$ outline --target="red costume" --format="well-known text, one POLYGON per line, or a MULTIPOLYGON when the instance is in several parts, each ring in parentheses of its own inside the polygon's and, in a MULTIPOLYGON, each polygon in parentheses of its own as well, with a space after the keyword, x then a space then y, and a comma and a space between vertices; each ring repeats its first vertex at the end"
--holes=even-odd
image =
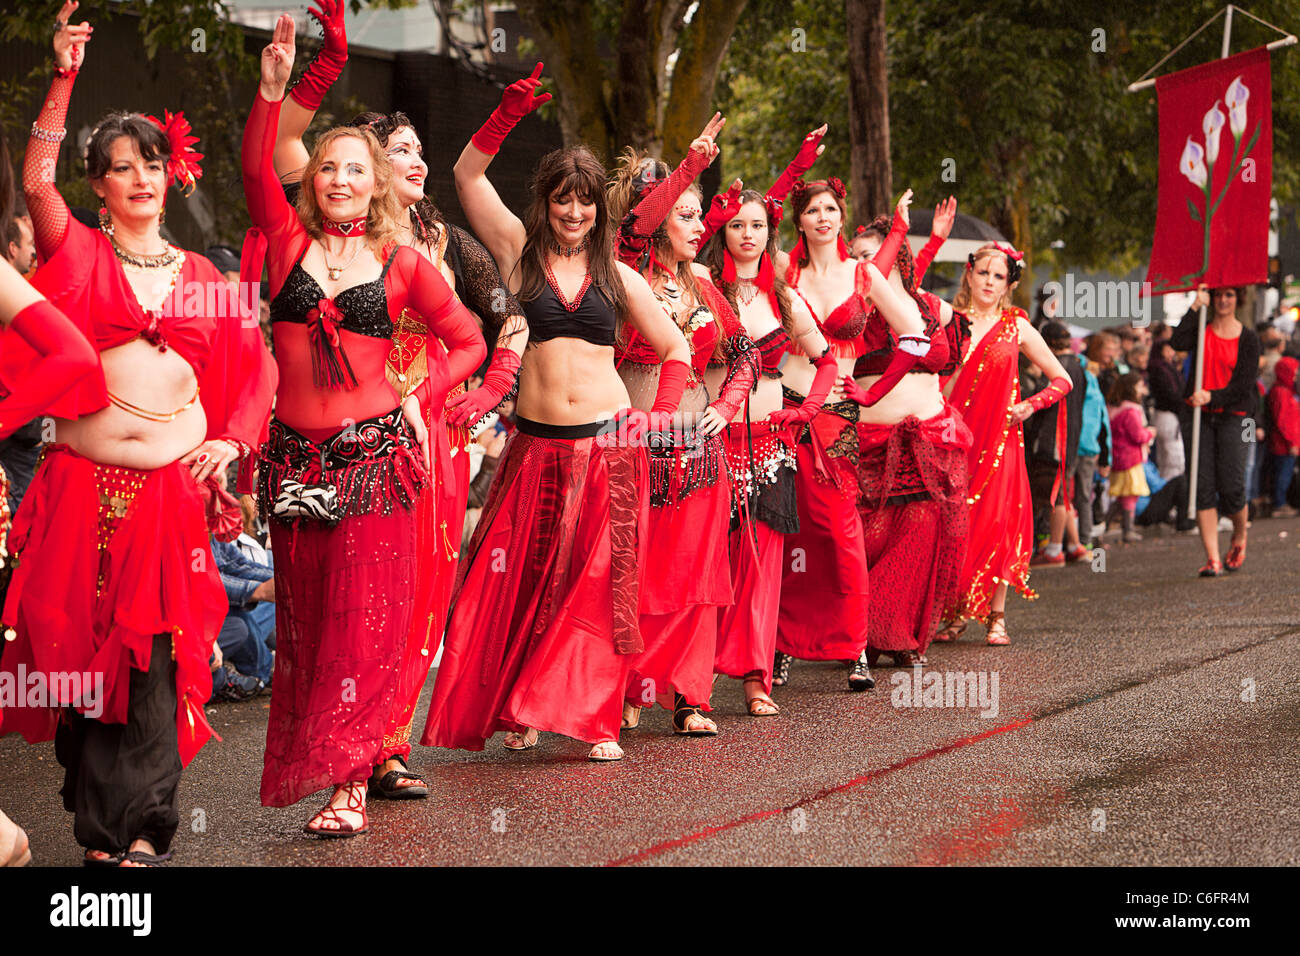
MULTIPOLYGON (((446 362, 429 360, 427 378, 414 390, 424 415, 438 407, 451 382, 464 380, 485 355, 481 334, 438 270, 409 246, 388 254, 381 276, 328 297, 300 263, 312 240, 270 171, 280 103, 269 103, 259 93, 250 114, 243 145, 243 171, 250 216, 268 238, 273 336, 282 379, 270 439, 261 451, 259 492, 263 513, 271 515, 276 566, 277 626, 276 693, 272 701, 261 793, 264 805, 286 806, 323 787, 367 780, 383 753, 384 737, 402 684, 402 664, 416 593, 417 502, 427 476, 420 450, 385 374, 399 316, 408 307, 451 347, 446 362), (292 499, 301 485, 317 512, 292 499)), ((445 439, 434 434, 430 443, 446 474, 445 439)))
MULTIPOLYGON (((968 453, 970 522, 968 544, 957 594, 941 615, 949 621, 989 617, 990 602, 999 584, 1005 583, 1030 600, 1038 596, 1028 585, 1029 561, 1032 555, 1032 509, 1025 457, 1022 424, 1012 420, 1010 409, 1021 401, 1019 388, 1020 320, 1028 317, 1022 309, 1011 307, 1002 310, 999 320, 980 338, 951 382, 949 402, 960 414, 974 437, 968 453)), ((1056 381, 1032 399, 1036 407, 1044 407, 1062 396, 1060 384, 1056 381)))
MULTIPOLYGON (((806 660, 855 660, 866 647, 869 588, 861 518, 858 509, 858 404, 849 400, 826 404, 799 439, 796 485, 800 531, 786 536, 777 648, 784 654, 806 660)), ((810 308, 836 357, 855 358, 865 353, 863 334, 871 305, 864 295, 871 286, 865 263, 857 265, 854 293, 822 319, 810 308)), ((888 273, 907 229, 900 216, 895 218, 893 229, 872 261, 883 274, 888 273)), ((801 249, 795 248, 787 280, 797 289, 801 249)), ((786 405, 800 405, 806 398, 786 389, 786 405)))
MULTIPOLYGON (((31 742, 59 735, 58 756, 66 768, 65 807, 76 812, 76 837, 86 847, 116 854, 143 835, 163 854, 176 828, 175 791, 180 773, 211 734, 202 708, 212 689, 208 660, 228 605, 211 553, 203 502, 189 468, 178 461, 150 470, 102 465, 59 443, 49 446, 14 523, 8 548, 20 556, 5 603, 4 621, 13 628, 0 668, 10 680, 16 671, 96 675, 98 693, 51 699, 51 707, 10 709, 3 716, 5 731, 20 731, 31 742), (65 705, 94 719, 58 713, 65 705), (158 721, 170 709, 175 719, 158 721)), ((206 258, 173 249, 172 287, 159 311, 143 310, 106 235, 72 220, 49 175, 57 155, 57 140, 34 136, 26 154, 24 184, 43 264, 33 282, 100 353, 141 337, 162 352, 172 350, 190 365, 198 382, 194 400, 206 416, 206 436, 249 448, 264 438, 276 373, 255 321, 247 321, 234 298, 225 279, 206 258)), ((49 414, 71 420, 124 402, 109 390, 101 367, 48 406, 49 414)), ((0 337, 0 379, 13 391, 40 358, 14 328, 0 337)), ((68 75, 56 78, 37 125, 46 130, 62 128, 74 77, 68 75)))

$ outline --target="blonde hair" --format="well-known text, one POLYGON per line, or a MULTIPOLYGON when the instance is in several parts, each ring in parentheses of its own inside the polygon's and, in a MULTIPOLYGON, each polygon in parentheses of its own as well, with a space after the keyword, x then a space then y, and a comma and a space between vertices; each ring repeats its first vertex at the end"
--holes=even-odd
MULTIPOLYGON (((960 288, 952 304, 953 309, 960 312, 966 312, 971 302, 970 278, 976 266, 982 261, 997 255, 1003 257, 1007 265, 1008 278, 1010 274, 1010 263, 1006 251, 994 243, 987 243, 979 248, 972 256, 967 266, 963 271, 960 288)), ((998 308, 1004 310, 1012 305, 1012 293, 1018 282, 1008 282, 1006 289, 998 302, 998 308)))
POLYGON ((323 163, 326 151, 335 140, 346 137, 358 138, 365 143, 370 156, 375 180, 375 187, 367 212, 366 245, 382 260, 389 243, 401 243, 403 210, 393 187, 393 175, 391 163, 374 133, 367 128, 347 127, 334 127, 318 138, 302 176, 302 185, 297 202, 297 211, 306 231, 317 241, 324 235, 321 226, 322 214, 316 198, 313 180, 323 163))

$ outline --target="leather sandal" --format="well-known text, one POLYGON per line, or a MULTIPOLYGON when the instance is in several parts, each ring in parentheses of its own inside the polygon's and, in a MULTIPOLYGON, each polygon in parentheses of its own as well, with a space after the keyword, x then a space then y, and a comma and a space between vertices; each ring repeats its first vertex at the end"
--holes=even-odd
POLYGON ((616 741, 604 741, 594 745, 588 755, 588 760, 594 762, 614 762, 624 759, 625 753, 616 741))
POLYGON ((110 855, 104 851, 100 851, 88 849, 83 859, 83 865, 87 867, 117 867, 122 862, 126 855, 126 851, 119 851, 110 855), (97 857, 90 855, 94 853, 103 853, 103 857, 97 857))
POLYGON ((1246 545, 1243 541, 1241 544, 1235 544, 1231 546, 1224 560, 1224 566, 1229 572, 1234 572, 1240 569, 1243 565, 1246 553, 1246 545))
POLYGON ((746 699, 746 706, 749 715, 754 717, 775 716, 779 714, 779 708, 769 695, 761 690, 762 676, 746 677, 743 682, 743 688, 746 699), (751 684, 758 685, 758 691, 751 695, 749 688, 751 684))
POLYGON ((774 657, 773 670, 773 678, 772 682, 773 686, 784 686, 789 683, 790 668, 793 661, 793 656, 777 651, 774 657))
POLYGON ((874 689, 875 681, 870 672, 870 665, 867 659, 868 655, 866 651, 853 663, 848 676, 848 690, 855 692, 860 692, 874 689))
POLYGON ((1201 577, 1220 577, 1223 573, 1223 565, 1221 561, 1211 560, 1206 563, 1203 567, 1199 569, 1198 574, 1201 577))
POLYGON ((986 644, 1000 646, 1009 645, 1011 642, 1006 629, 1004 612, 992 611, 984 621, 987 630, 986 637, 986 644))
POLYGON ((623 706, 623 714, 621 720, 621 729, 636 729, 639 725, 641 714, 641 708, 625 702, 623 706))
POLYGON ((966 630, 968 625, 966 621, 943 624, 940 629, 935 635, 933 640, 939 642, 952 642, 957 640, 966 630))
POLYGON ((126 853, 118 865, 121 868, 150 867, 158 867, 173 857, 170 851, 163 854, 151 854, 142 850, 131 850, 126 853))
POLYGON ((403 770, 391 770, 379 776, 381 769, 389 761, 385 761, 376 767, 369 781, 368 790, 370 795, 388 799, 411 799, 424 798, 429 795, 429 788, 420 775, 410 772, 405 759, 398 755, 394 755, 387 760, 396 760, 401 763, 403 770), (397 785, 400 780, 414 780, 420 783, 406 786, 397 785))
POLYGON ((501 744, 507 750, 520 751, 530 749, 537 746, 540 734, 536 728, 528 728, 523 734, 513 731, 507 733, 501 744))
POLYGON ((714 722, 702 715, 700 707, 687 704, 684 697, 677 695, 672 721, 673 730, 675 735, 688 736, 718 736, 718 730, 714 722))
POLYGON ((341 789, 348 791, 346 804, 340 807, 334 807, 332 803, 321 809, 303 828, 306 833, 325 838, 343 838, 352 837, 368 831, 369 827, 365 804, 365 788, 359 783, 349 783, 336 788, 335 797, 341 789), (358 828, 341 816, 342 811, 360 813, 362 821, 358 828), (329 829, 310 825, 317 821, 335 823, 339 826, 335 829, 329 829))

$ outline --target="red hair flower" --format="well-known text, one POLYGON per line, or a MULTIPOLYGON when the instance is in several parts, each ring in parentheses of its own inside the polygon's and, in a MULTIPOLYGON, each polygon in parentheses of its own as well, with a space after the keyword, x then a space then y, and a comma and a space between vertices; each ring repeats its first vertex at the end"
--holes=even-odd
POLYGON ((146 116, 165 134, 172 152, 167 165, 167 172, 183 195, 188 196, 195 188, 197 179, 201 178, 202 172, 199 161, 205 158, 191 147, 199 141, 198 137, 191 135, 191 126, 185 119, 182 112, 172 113, 165 109, 163 122, 153 115, 146 116))
POLYGON ((846 195, 846 188, 843 182, 837 177, 831 176, 826 180, 826 184, 839 199, 844 199, 846 195))

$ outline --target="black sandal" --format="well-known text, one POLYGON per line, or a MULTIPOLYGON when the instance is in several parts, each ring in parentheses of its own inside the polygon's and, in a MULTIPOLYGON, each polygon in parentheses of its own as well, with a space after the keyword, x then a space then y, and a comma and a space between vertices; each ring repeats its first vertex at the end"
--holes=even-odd
POLYGON ((143 867, 158 867, 172 858, 172 852, 168 852, 160 855, 151 854, 141 850, 132 850, 125 854, 118 866, 123 866, 128 863, 143 867))
POLYGON ((391 799, 411 799, 424 798, 429 795, 429 790, 422 777, 409 771, 406 761, 400 756, 395 755, 387 759, 396 760, 402 764, 403 770, 390 770, 377 780, 376 775, 384 764, 378 765, 370 778, 368 790, 370 795, 391 799), (425 785, 401 787, 397 785, 399 780, 418 780, 425 785))
POLYGON ((874 689, 875 681, 870 672, 870 666, 867 660, 867 652, 865 651, 852 665, 848 677, 848 689, 853 692, 860 692, 874 689))
POLYGON ((773 686, 784 686, 788 684, 791 665, 793 661, 793 657, 778 650, 774 656, 773 673, 773 678, 772 682, 773 686))
POLYGON ((683 696, 679 694, 676 698, 672 721, 673 730, 676 735, 697 737, 702 736, 715 736, 719 734, 715 724, 714 729, 686 729, 690 716, 697 716, 704 720, 710 720, 704 717, 700 707, 688 704, 683 696))
POLYGON ((83 865, 87 867, 97 868, 102 867, 118 867, 127 854, 123 851, 110 854, 103 859, 96 859, 89 856, 90 852, 107 852, 105 851, 94 851, 87 849, 86 854, 83 858, 83 865))

